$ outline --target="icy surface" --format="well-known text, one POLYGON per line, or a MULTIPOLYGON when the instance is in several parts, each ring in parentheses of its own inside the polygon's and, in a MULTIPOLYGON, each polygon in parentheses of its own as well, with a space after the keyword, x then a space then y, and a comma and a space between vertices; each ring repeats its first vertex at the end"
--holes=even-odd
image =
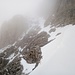
POLYGON ((57 37, 54 41, 50 43, 43 47, 42 46, 43 58, 40 65, 29 75, 75 75, 75 34, 74 36, 75 32, 75 26, 69 25, 70 26, 66 26, 62 28, 61 27, 56 29, 56 31, 50 35, 54 37, 51 38, 55 38, 56 37, 55 35, 59 32, 61 32, 60 36, 57 36, 57 37))

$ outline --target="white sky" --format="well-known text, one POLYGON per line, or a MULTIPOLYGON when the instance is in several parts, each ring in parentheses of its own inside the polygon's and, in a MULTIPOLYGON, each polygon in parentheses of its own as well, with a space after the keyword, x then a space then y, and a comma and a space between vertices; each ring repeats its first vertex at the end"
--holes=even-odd
POLYGON ((39 9, 43 7, 44 10, 45 8, 46 10, 45 5, 47 1, 51 1, 50 4, 51 5, 52 0, 0 0, 0 25, 5 21, 9 20, 10 19, 15 15, 17 15, 21 14, 26 16, 26 15, 30 16, 28 15, 36 15, 38 12, 39 11, 41 10, 39 9), (44 6, 44 7, 42 6, 43 4, 44 6))
POLYGON ((34 0, 29 1, 29 0, 0 0, 0 25, 3 21, 7 20, 13 17, 14 15, 23 14, 24 15, 24 14, 29 14, 37 10, 34 9, 37 8, 37 4, 39 4, 40 1, 42 1, 42 0, 38 0, 38 1, 36 0, 37 2, 34 1, 34 0), (33 2, 34 1, 34 2, 33 2))

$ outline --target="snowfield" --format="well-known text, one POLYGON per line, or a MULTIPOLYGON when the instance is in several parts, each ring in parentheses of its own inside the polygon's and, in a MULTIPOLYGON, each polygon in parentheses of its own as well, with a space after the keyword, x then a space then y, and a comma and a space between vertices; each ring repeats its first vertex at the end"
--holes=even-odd
MULTIPOLYGON (((39 65, 30 75, 75 75, 75 26, 70 25, 66 25, 68 26, 56 28, 56 31, 51 33, 50 35, 52 36, 48 39, 52 39, 55 38, 55 40, 54 40, 50 43, 41 48, 42 50, 43 59, 41 61, 39 65), (56 36, 57 33, 62 33, 60 35, 56 36)), ((46 31, 44 28, 43 31, 45 30, 46 31)), ((47 31, 48 33, 48 28, 47 31)))
MULTIPOLYGON (((28 74, 31 75, 75 75, 75 26, 71 25, 67 25, 64 27, 57 27, 59 28, 48 26, 46 27, 41 29, 41 31, 39 33, 43 31, 47 32, 50 36, 48 40, 51 41, 49 40, 55 39, 41 48, 42 52, 42 55, 43 57, 40 63, 36 69, 32 71, 32 70, 35 66, 35 64, 29 64, 22 58, 21 59, 20 63, 23 67, 23 69, 22 73, 28 74)), ((15 56, 14 57, 14 53, 10 55, 8 59, 10 59, 10 62, 17 56, 21 53, 19 52, 22 52, 23 49, 20 47, 18 49, 19 51, 17 55, 15 56)), ((11 47, 11 45, 6 46, 8 47, 3 48, 3 51, 7 48, 11 47)), ((2 51, 2 49, 0 49, 0 54, 2 51)), ((21 54, 20 56, 21 58, 22 56, 21 54)))

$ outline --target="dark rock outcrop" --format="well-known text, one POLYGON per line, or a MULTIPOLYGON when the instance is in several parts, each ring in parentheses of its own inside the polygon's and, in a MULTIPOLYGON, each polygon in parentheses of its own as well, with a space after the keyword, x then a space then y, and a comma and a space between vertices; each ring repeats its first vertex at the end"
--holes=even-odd
POLYGON ((24 59, 28 64, 32 64, 35 63, 36 64, 34 68, 32 68, 32 71, 38 66, 42 58, 42 56, 41 47, 42 47, 48 43, 52 41, 53 40, 49 41, 48 42, 49 34, 48 36, 47 32, 40 32, 39 34, 40 28, 38 27, 39 28, 35 27, 37 28, 32 28, 31 30, 15 43, 11 45, 6 47, 3 49, 2 48, 3 52, 0 52, 0 75, 28 75, 30 72, 27 74, 23 73, 23 65, 21 64, 21 60, 24 59))

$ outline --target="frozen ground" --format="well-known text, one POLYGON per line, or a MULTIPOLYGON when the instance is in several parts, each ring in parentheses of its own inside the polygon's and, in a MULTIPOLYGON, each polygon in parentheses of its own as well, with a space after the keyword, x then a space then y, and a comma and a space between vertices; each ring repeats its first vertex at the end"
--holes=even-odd
MULTIPOLYGON (((23 73, 30 73, 30 75, 75 75, 75 26, 69 25, 68 25, 64 27, 55 28, 55 30, 50 33, 49 33, 52 28, 51 26, 46 26, 48 27, 42 28, 42 29, 39 33, 42 31, 46 31, 50 36, 51 37, 47 40, 55 39, 54 40, 43 47, 41 48, 42 52, 42 55, 43 57, 40 63, 37 68, 33 71, 32 70, 35 66, 35 64, 27 64, 25 60, 22 58, 21 61, 21 65, 23 65, 23 73)), ((14 55, 13 53, 8 59, 11 59, 14 55)), ((8 48, 12 45, 10 45, 4 48, 3 49, 4 51, 7 47, 8 48)), ((20 49, 19 47, 19 51, 22 51, 21 47, 20 49)), ((0 50, 0 54, 1 52, 3 50, 0 50)))
MULTIPOLYGON (((66 26, 61 28, 61 27, 56 29, 56 31, 51 33, 51 37, 53 38, 57 38, 55 40, 43 47, 42 46, 43 60, 42 58, 40 65, 29 75, 75 75, 75 26, 69 25, 66 26), (62 33, 60 35, 56 36, 57 33, 62 33)), ((48 33, 48 28, 47 31, 48 33)))

